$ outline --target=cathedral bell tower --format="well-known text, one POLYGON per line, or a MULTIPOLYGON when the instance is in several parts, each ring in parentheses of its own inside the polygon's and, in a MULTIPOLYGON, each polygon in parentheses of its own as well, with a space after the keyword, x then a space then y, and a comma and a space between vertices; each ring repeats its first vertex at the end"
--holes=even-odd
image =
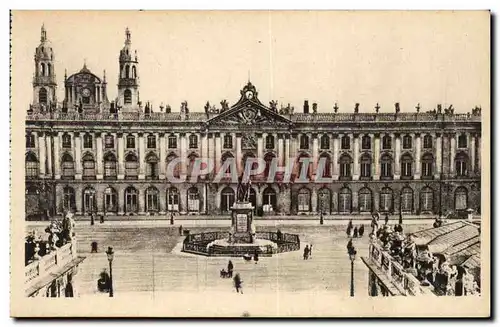
POLYGON ((47 35, 44 25, 41 28, 41 37, 39 46, 36 48, 34 57, 35 67, 35 71, 33 79, 33 103, 32 110, 45 112, 55 110, 57 102, 56 91, 57 86, 54 65, 55 60, 51 42, 47 39, 47 35))
POLYGON ((129 29, 127 28, 125 33, 126 35, 125 44, 120 52, 119 61, 118 97, 118 105, 123 112, 136 112, 140 110, 139 101, 139 84, 137 51, 133 51, 131 45, 131 35, 129 29))

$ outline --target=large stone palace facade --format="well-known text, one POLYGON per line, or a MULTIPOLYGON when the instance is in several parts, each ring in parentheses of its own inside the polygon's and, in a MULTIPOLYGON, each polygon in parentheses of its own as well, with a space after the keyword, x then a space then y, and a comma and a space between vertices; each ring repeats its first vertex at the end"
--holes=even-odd
POLYGON ((119 215, 160 214, 172 211, 189 214, 223 214, 228 212, 235 199, 238 184, 229 178, 214 179, 215 172, 189 180, 196 158, 212 158, 217 171, 229 157, 236 162, 237 170, 240 174, 247 158, 263 158, 267 164, 265 170, 252 178, 250 197, 258 215, 316 214, 321 211, 328 215, 367 214, 374 211, 409 214, 430 214, 470 208, 480 212, 481 134, 481 112, 476 106, 471 113, 455 114, 452 107, 421 112, 418 105, 414 112, 401 112, 397 102, 393 113, 380 113, 378 103, 372 113, 360 112, 358 103, 352 112, 340 112, 337 105, 329 112, 319 112, 316 104, 305 101, 300 113, 290 106, 278 108, 275 100, 265 106, 259 99, 256 87, 248 82, 240 92, 238 101, 230 106, 224 99, 219 109, 207 103, 205 110, 191 111, 187 102, 183 102, 179 111, 175 112, 168 106, 153 107, 148 103, 142 104, 139 95, 139 63, 137 52, 132 50, 130 33, 127 28, 125 43, 119 54, 118 97, 108 101, 106 76, 98 77, 85 66, 77 73, 64 77, 65 97, 61 103, 57 101, 54 51, 42 26, 41 41, 35 52, 34 98, 26 116, 26 215, 32 217, 42 214, 58 214, 69 208, 78 215, 91 213, 119 215), (282 166, 294 164, 289 182, 280 173, 270 181, 267 177, 273 158, 282 166), (175 166, 174 175, 188 175, 188 181, 174 184, 167 176, 168 163, 178 158, 187 162, 175 166), (330 180, 317 183, 317 174, 330 180), (306 181, 297 179, 301 172, 305 172, 306 181), (325 163, 322 170, 316 169, 321 159, 325 163))

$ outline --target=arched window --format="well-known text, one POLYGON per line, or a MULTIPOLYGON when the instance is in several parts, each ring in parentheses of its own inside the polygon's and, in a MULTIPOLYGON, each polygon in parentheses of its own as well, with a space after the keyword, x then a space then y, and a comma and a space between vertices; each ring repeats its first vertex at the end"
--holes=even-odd
POLYGON ((404 179, 411 179, 413 176, 412 166, 413 160, 411 156, 407 153, 401 157, 401 178, 404 179))
POLYGON ((104 178, 107 179, 116 179, 117 177, 116 163, 116 159, 115 155, 111 153, 107 153, 104 158, 104 178))
POLYGON ((139 165, 138 160, 136 155, 132 153, 129 153, 125 158, 125 178, 128 179, 137 179, 138 173, 138 167, 139 165))
POLYGON ((154 152, 151 152, 147 155, 146 160, 146 179, 148 179, 155 180, 159 178, 159 174, 158 165, 159 160, 157 156, 154 152))
POLYGON ((35 146, 35 135, 31 134, 33 133, 28 133, 26 136, 26 148, 34 148, 35 146))
POLYGON ((133 213, 137 213, 139 210, 138 201, 138 197, 139 193, 138 192, 134 187, 130 186, 125 189, 125 194, 124 192, 125 198, 124 200, 125 204, 125 213, 128 214, 133 213))
POLYGON ((42 87, 43 88, 40 88, 38 96, 39 102, 39 103, 43 104, 47 104, 48 102, 48 93, 46 89, 42 87))
POLYGON ((358 201, 359 211, 362 212, 371 212, 372 210, 372 193, 370 189, 366 187, 363 188, 358 191, 358 201))
POLYGON ((118 210, 118 198, 117 193, 115 189, 111 187, 107 187, 104 192, 104 208, 105 212, 109 212, 116 213, 118 210))
POLYGON ((223 154, 221 158, 221 168, 224 167, 225 164, 227 164, 227 167, 225 167, 225 171, 224 172, 226 176, 227 176, 231 175, 232 167, 234 163, 234 159, 233 155, 229 152, 227 152, 223 154))
POLYGON ((51 76, 52 72, 52 67, 50 63, 48 63, 47 66, 47 76, 51 76))
POLYGON ((407 213, 411 213, 413 210, 413 191, 410 187, 406 187, 402 189, 401 194, 401 201, 400 205, 401 207, 401 211, 407 213))
POLYGON ((193 134, 192 133, 189 137, 189 147, 190 149, 194 149, 198 148, 198 139, 197 135, 193 134))
POLYGON ((393 205, 393 190, 387 187, 385 187, 381 190, 380 197, 380 211, 387 212, 388 212, 392 211, 393 205))
POLYGON ((455 163, 456 175, 462 177, 467 176, 468 172, 468 158, 466 154, 462 152, 462 153, 457 154, 455 158, 455 163))
POLYGON ((132 66, 132 77, 133 79, 137 78, 137 75, 136 66, 132 66))
POLYGON ((458 140, 458 148, 467 148, 467 136, 463 133, 459 135, 458 140))
POLYGON ((131 90, 127 89, 124 92, 124 103, 127 104, 131 104, 132 102, 132 94, 131 90))
POLYGON ((321 144, 320 145, 321 149, 326 150, 330 149, 330 140, 329 136, 325 134, 326 135, 322 135, 320 141, 321 144))
POLYGON ((317 200, 318 204, 317 207, 319 212, 321 212, 325 214, 330 214, 331 212, 331 205, 330 207, 331 201, 331 193, 329 189, 325 187, 322 188, 318 190, 318 195, 317 200))
POLYGON ((318 164, 318 172, 322 172, 321 176, 324 178, 328 178, 332 177, 332 162, 330 157, 328 153, 322 153, 320 156, 318 164))
POLYGON ((458 187, 455 191, 455 209, 458 210, 463 210, 467 209, 468 205, 468 192, 466 188, 464 187, 458 187))
POLYGON ((88 134, 85 134, 83 138, 84 140, 84 148, 89 148, 89 149, 93 148, 93 139, 92 135, 88 134))
POLYGON ((340 190, 338 197, 338 203, 339 213, 349 213, 351 212, 352 202, 352 193, 350 189, 346 187, 345 187, 340 190))
POLYGON ((25 168, 26 178, 33 179, 33 178, 37 178, 39 173, 39 164, 37 158, 33 153, 30 152, 26 155, 25 160, 25 168))
POLYGON ((412 147, 412 137, 409 135, 404 135, 403 140, 403 149, 411 149, 412 147))
POLYGON ((352 160, 350 156, 346 154, 343 154, 340 158, 339 162, 340 164, 340 176, 339 178, 344 180, 353 178, 352 177, 351 169, 352 161, 352 160))
POLYGON ((66 153, 62 156, 61 160, 61 164, 62 174, 61 178, 64 179, 74 179, 75 173, 74 163, 73 159, 70 154, 66 153))
POLYGON ((269 134, 269 135, 266 136, 265 143, 266 144, 265 147, 266 149, 271 150, 275 148, 275 145, 274 136, 269 134))
POLYGON ((229 187, 225 187, 221 192, 221 199, 220 208, 222 212, 229 212, 232 206, 235 201, 235 194, 233 189, 229 187))
POLYGON ((178 189, 174 187, 170 187, 167 191, 167 207, 168 211, 179 211, 180 196, 179 193, 178 189))
POLYGON ((426 187, 421 190, 420 195, 420 209, 421 213, 432 213, 433 211, 434 194, 433 190, 429 187, 426 187))
POLYGON ((200 210, 200 194, 198 188, 194 187, 189 188, 187 192, 188 198, 188 211, 193 212, 199 212, 200 210))
POLYGON ((181 162, 177 159, 177 155, 174 153, 170 153, 167 157, 167 177, 168 179, 171 175, 172 176, 176 178, 180 177, 181 167, 181 162))
POLYGON ((432 142, 433 144, 432 136, 428 134, 424 136, 424 138, 423 145, 424 149, 432 149, 433 145, 432 142))
POLYGON ((89 153, 88 153, 82 158, 83 168, 83 174, 82 178, 85 179, 95 179, 96 175, 95 168, 95 162, 93 156, 89 153))
POLYGON ((301 153, 297 159, 297 163, 296 168, 297 166, 296 176, 299 180, 303 181, 307 181, 311 175, 311 166, 312 162, 311 159, 307 153, 301 153))
POLYGON ((130 67, 131 66, 127 65, 125 67, 125 78, 130 78, 130 67))
POLYGON ((63 190, 63 209, 66 210, 72 211, 76 211, 76 203, 75 192, 73 188, 68 186, 65 186, 63 190))
POLYGON ((87 214, 95 213, 97 210, 97 208, 96 193, 94 189, 90 187, 87 188, 83 190, 83 206, 82 210, 84 215, 87 214))
POLYGON ((271 187, 267 187, 263 192, 263 211, 266 212, 272 212, 277 210, 277 195, 275 190, 271 187))
POLYGON ((224 149, 232 149, 233 147, 233 138, 231 134, 225 134, 224 137, 224 146, 223 144, 224 149))
POLYGON ((128 149, 132 149, 135 148, 135 137, 132 135, 128 135, 126 139, 126 146, 128 149))
POLYGON ((268 178, 270 171, 273 159, 275 158, 275 155, 271 152, 267 152, 264 157, 265 165, 264 175, 266 179, 268 178))
POLYGON ((350 149, 350 137, 347 135, 343 135, 341 139, 341 149, 346 150, 350 149))
POLYGON ((67 149, 71 148, 71 135, 65 133, 65 134, 62 135, 62 147, 67 149))
POLYGON ((46 75, 46 67, 45 63, 41 63, 41 75, 44 76, 46 75))
POLYGON ((308 212, 310 211, 310 207, 311 197, 310 190, 306 188, 303 188, 299 190, 298 197, 298 211, 301 212, 308 212))
POLYGON ((307 135, 303 134, 300 137, 300 149, 309 149, 309 137, 307 135))
POLYGON ((147 189, 146 190, 146 195, 145 193, 146 199, 146 206, 145 211, 148 212, 157 212, 160 210, 159 199, 159 192, 157 188, 152 186, 147 189))
POLYGON ((392 157, 388 154, 383 154, 380 160, 381 162, 381 178, 384 179, 393 179, 392 162, 393 162, 392 157))
POLYGON ((156 142, 156 136, 152 134, 149 134, 147 137, 147 148, 150 149, 155 149, 157 147, 156 142))
POLYGON ((366 135, 365 134, 362 138, 362 148, 363 150, 367 150, 371 149, 371 140, 370 136, 366 135))
POLYGON ((422 160, 422 178, 425 179, 432 179, 433 175, 433 165, 434 161, 433 156, 431 153, 427 153, 423 155, 422 160))
POLYGON ((371 176, 372 164, 372 160, 370 155, 365 153, 366 154, 362 155, 360 162, 361 167, 361 175, 360 177, 364 179, 369 179, 371 176))
POLYGON ((391 136, 387 135, 384 135, 382 139, 382 149, 387 150, 391 149, 392 147, 392 140, 391 136))

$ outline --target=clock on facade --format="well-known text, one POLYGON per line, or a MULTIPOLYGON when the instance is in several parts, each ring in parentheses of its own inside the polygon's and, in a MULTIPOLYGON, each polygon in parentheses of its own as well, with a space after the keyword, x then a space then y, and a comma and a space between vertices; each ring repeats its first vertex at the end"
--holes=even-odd
POLYGON ((253 92, 249 90, 249 92, 248 90, 245 94, 247 99, 252 99, 253 97, 253 92))
POLYGON ((82 95, 85 97, 89 97, 90 95, 90 90, 88 88, 84 88, 82 91, 82 95))

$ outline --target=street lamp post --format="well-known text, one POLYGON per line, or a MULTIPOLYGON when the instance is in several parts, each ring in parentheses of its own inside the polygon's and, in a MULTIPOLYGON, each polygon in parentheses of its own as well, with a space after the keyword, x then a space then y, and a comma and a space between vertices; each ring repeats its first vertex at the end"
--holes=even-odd
POLYGON ((114 255, 113 249, 112 247, 108 247, 108 249, 106 252, 109 263, 110 273, 110 282, 109 297, 113 297, 113 282, 112 267, 112 263, 114 255))
POLYGON ((357 252, 354 246, 350 246, 352 247, 348 247, 348 252, 349 258, 351 262, 351 272, 350 291, 350 296, 353 297, 354 297, 354 262, 356 258, 356 254, 357 252))

